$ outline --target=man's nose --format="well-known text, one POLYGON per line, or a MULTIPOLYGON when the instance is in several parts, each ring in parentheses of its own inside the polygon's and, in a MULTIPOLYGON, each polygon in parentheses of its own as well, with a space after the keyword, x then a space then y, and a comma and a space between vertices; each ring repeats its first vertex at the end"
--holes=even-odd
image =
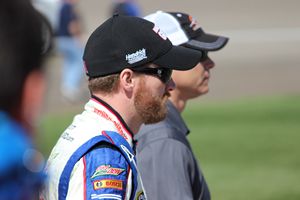
POLYGON ((215 65, 215 64, 208 56, 206 60, 202 62, 202 64, 206 70, 212 69, 215 65))

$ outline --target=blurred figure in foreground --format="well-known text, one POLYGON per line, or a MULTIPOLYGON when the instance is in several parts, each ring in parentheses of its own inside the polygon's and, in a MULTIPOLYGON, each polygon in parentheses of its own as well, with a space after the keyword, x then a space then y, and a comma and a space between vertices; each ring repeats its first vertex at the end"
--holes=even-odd
POLYGON ((32 6, 29 0, 11 0, 7 1, 0 1, 0 67, 1 71, 0 76, 0 200, 27 200, 36 199, 38 190, 43 183, 44 177, 42 172, 43 164, 43 158, 41 154, 35 150, 32 140, 34 133, 35 122, 44 92, 45 81, 43 71, 41 66, 44 58, 50 46, 51 40, 51 35, 50 26, 46 21, 32 6))
POLYGON ((139 6, 136 1, 137 0, 113 0, 112 10, 112 14, 117 13, 120 15, 130 16, 139 17, 141 16, 141 11, 139 6))
POLYGON ((208 84, 210 76, 210 69, 214 68, 214 63, 207 55, 209 51, 215 51, 220 49, 226 45, 228 38, 205 33, 201 28, 197 28, 195 20, 189 15, 182 13, 168 13, 159 11, 144 18, 156 24, 166 35, 174 45, 181 45, 188 48, 196 50, 203 56, 196 67, 186 71, 178 71, 174 70, 172 77, 176 85, 174 90, 170 91, 171 95, 167 104, 168 112, 166 119, 160 123, 142 126, 136 137, 138 143, 137 148, 137 161, 148 197, 149 199, 180 200, 210 200, 210 193, 203 175, 198 165, 187 138, 189 130, 181 116, 181 112, 183 111, 188 100, 207 93, 209 89, 208 84))
POLYGON ((82 59, 83 53, 82 30, 82 26, 80 16, 76 8, 76 4, 78 0, 63 0, 63 3, 61 7, 57 31, 56 30, 57 42, 57 46, 60 53, 62 54, 63 58, 62 80, 61 91, 62 95, 68 100, 72 102, 76 102, 80 96, 80 90, 79 90, 81 82, 84 73, 82 59))

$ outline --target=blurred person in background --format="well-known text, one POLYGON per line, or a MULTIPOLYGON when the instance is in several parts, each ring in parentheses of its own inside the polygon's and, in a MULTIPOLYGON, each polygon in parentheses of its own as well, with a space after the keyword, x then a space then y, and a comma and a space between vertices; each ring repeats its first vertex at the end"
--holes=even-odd
POLYGON ((114 13, 118 13, 120 15, 131 16, 140 17, 141 15, 141 11, 140 7, 137 3, 136 0, 113 0, 112 9, 111 13, 114 14, 114 13))
POLYGON ((63 58, 62 79, 61 90, 62 96, 71 102, 76 102, 80 96, 80 89, 81 81, 83 77, 83 64, 82 59, 83 51, 82 28, 83 30, 82 23, 78 10, 76 6, 78 0, 63 0, 59 14, 59 18, 56 32, 57 40, 57 45, 58 51, 62 54, 63 58))
POLYGON ((210 76, 210 71, 215 65, 213 61, 208 56, 208 52, 218 50, 226 45, 228 38, 205 33, 202 29, 197 27, 196 22, 192 17, 184 13, 176 12, 165 12, 159 11, 144 18, 156 24, 166 35, 174 45, 180 45, 192 49, 197 50, 202 57, 197 66, 192 69, 185 71, 173 71, 172 77, 177 87, 169 93, 171 94, 167 103, 168 113, 166 119, 156 124, 147 125, 143 125, 136 136, 137 142, 137 161, 146 191, 148 199, 181 200, 210 200, 210 193, 206 181, 193 153, 189 142, 186 137, 190 131, 181 116, 187 102, 191 99, 207 93, 209 89, 208 84, 210 76))
POLYGON ((62 0, 32 0, 32 3, 35 8, 47 18, 52 28, 52 30, 56 30, 58 25, 58 21, 60 9, 62 4, 62 0))
POLYGON ((35 132, 35 122, 40 109, 45 87, 45 80, 42 65, 44 59, 51 45, 51 32, 49 23, 32 6, 29 0, 11 0, 7 1, 0 1, 0 67, 1 71, 0 76, 0 200, 28 200, 37 199, 37 195, 38 190, 42 185, 45 177, 42 171, 43 165, 43 156, 35 149, 33 139, 35 132))
POLYGON ((72 123, 62 134, 52 151, 48 160, 46 170, 50 177, 48 185, 42 196, 49 200, 62 199, 106 199, 127 200, 144 199, 145 195, 141 181, 136 166, 134 149, 136 144, 133 138, 138 131, 142 123, 155 123, 162 120, 166 115, 166 103, 170 92, 174 87, 174 83, 171 78, 172 69, 187 70, 195 67, 201 57, 197 51, 173 45, 159 30, 154 24, 141 18, 118 15, 114 15, 97 28, 91 35, 86 45, 83 57, 89 82, 88 86, 91 93, 91 98, 87 103, 83 112, 75 117, 72 123))

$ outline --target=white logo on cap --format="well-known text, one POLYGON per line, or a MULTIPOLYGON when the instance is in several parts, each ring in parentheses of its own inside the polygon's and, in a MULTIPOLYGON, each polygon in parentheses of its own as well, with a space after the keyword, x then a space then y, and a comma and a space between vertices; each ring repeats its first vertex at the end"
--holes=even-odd
POLYGON ((167 38, 166 34, 157 26, 154 26, 153 29, 153 31, 159 35, 163 40, 166 40, 167 38))
POLYGON ((130 65, 131 64, 132 64, 140 61, 147 58, 146 51, 147 50, 143 48, 143 49, 136 51, 135 53, 129 54, 126 55, 126 59, 130 65))

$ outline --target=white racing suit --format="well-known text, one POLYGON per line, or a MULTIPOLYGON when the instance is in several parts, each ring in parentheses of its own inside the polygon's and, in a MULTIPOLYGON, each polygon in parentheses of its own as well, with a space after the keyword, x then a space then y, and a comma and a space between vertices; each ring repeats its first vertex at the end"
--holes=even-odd
POLYGON ((48 160, 46 169, 49 179, 47 184, 40 196, 41 199, 57 200, 70 200, 103 199, 126 200, 146 199, 143 189, 140 177, 137 171, 133 149, 133 135, 119 114, 114 111, 110 106, 96 97, 93 97, 86 105, 83 113, 75 117, 72 123, 64 132, 53 149, 48 160))

